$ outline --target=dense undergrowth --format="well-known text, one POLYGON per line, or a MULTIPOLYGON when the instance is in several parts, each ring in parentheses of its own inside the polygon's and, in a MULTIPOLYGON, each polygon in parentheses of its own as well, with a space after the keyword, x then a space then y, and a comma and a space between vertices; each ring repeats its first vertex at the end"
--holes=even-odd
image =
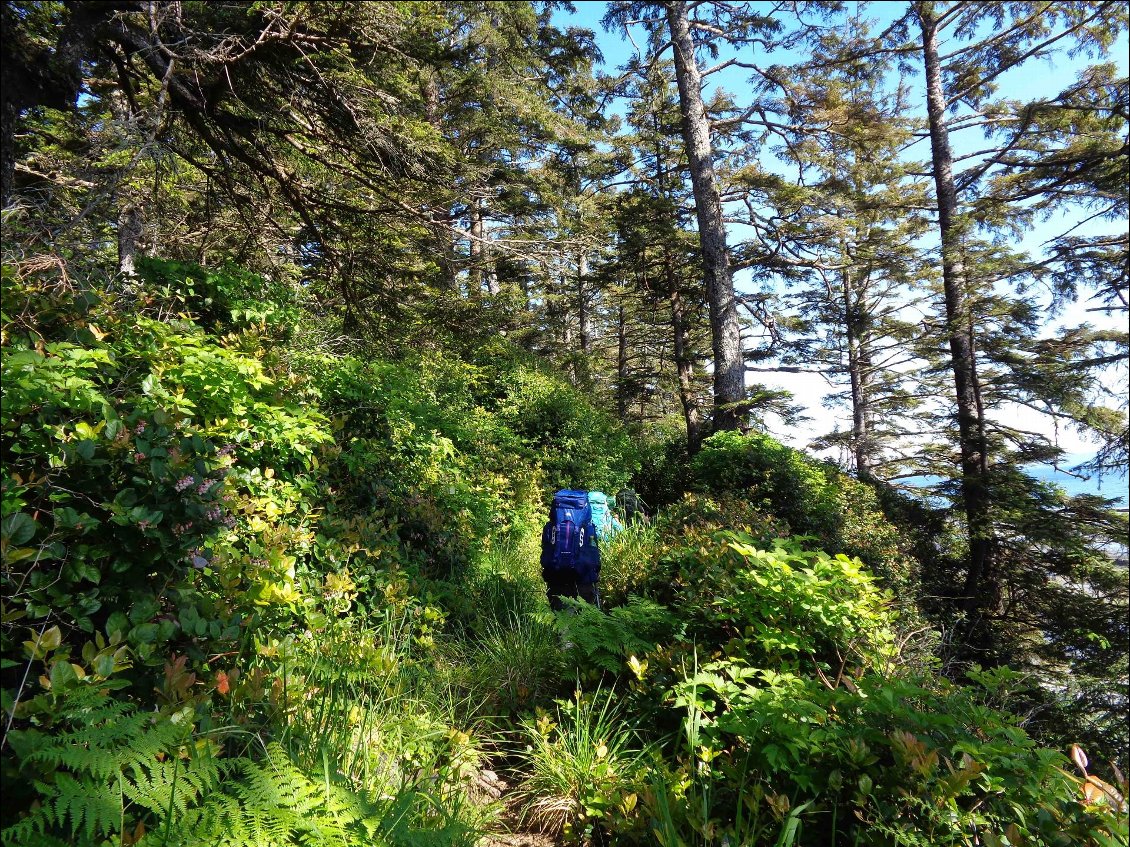
POLYGON ((689 845, 1126 845, 1126 814, 1081 789, 1084 774, 1061 751, 1040 747, 1007 709, 1010 671, 971 672, 969 686, 944 681, 934 667, 935 637, 915 607, 916 538, 885 516, 881 493, 759 435, 714 435, 696 458, 652 475, 683 480, 690 492, 663 490, 666 506, 652 525, 631 527, 605 548, 605 612, 579 604, 557 617, 547 610, 537 570, 536 537, 550 490, 564 485, 616 491, 657 448, 633 441, 567 383, 501 339, 460 357, 434 350, 390 359, 327 352, 302 334, 300 305, 251 274, 149 261, 144 295, 129 302, 49 268, 5 267, 3 281, 3 710, 4 844, 325 844, 470 845, 507 824, 541 828, 570 843, 689 845), (481 784, 492 767, 513 784, 509 813, 481 784))

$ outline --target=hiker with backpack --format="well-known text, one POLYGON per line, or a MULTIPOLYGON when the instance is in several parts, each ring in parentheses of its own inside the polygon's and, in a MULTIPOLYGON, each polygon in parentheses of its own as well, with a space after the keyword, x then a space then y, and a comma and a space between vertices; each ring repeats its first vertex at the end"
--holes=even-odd
POLYGON ((589 491, 588 498, 599 541, 608 541, 624 528, 613 510, 614 504, 614 498, 610 498, 602 492, 596 491, 589 491))
POLYGON ((555 494, 551 505, 549 519, 543 529, 540 561, 551 608, 556 612, 563 608, 562 597, 580 598, 600 609, 600 596, 597 587, 601 564, 597 528, 594 522, 588 492, 563 488, 555 494))
POLYGON ((630 525, 637 523, 648 524, 649 520, 644 508, 646 504, 633 489, 625 487, 616 494, 615 501, 623 512, 625 524, 630 525))

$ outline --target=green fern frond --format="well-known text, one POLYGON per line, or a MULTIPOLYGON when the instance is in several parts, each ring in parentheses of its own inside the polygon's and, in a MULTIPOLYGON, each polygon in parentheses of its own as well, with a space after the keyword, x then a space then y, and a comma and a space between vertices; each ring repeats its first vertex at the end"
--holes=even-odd
MULTIPOLYGON (((206 843, 231 847, 284 847, 288 845, 381 847, 388 843, 380 837, 382 826, 376 811, 359 796, 340 786, 312 779, 300 770, 280 746, 270 745, 266 761, 256 762, 246 759, 233 760, 220 764, 226 776, 219 784, 222 789, 206 797, 200 807, 188 810, 178 821, 168 846, 206 843)), ((166 843, 151 836, 142 845, 166 843)))
POLYGON ((81 781, 64 772, 58 772, 56 776, 54 788, 55 792, 53 803, 55 823, 62 828, 68 824, 72 835, 77 835, 82 828, 88 840, 96 836, 111 834, 117 830, 121 819, 121 801, 117 786, 81 781))
POLYGON ((166 716, 142 713, 128 702, 111 700, 104 691, 73 689, 59 710, 49 733, 36 729, 13 733, 13 748, 18 751, 21 771, 32 779, 39 797, 39 806, 0 834, 4 846, 21 847, 71 836, 64 843, 101 843, 103 838, 118 834, 126 821, 159 822, 171 815, 178 818, 218 783, 219 771, 209 755, 182 757, 188 726, 177 724, 166 716))
POLYGON ((54 808, 49 806, 40 806, 17 823, 4 829, 0 834, 0 844, 4 847, 54 847, 73 844, 73 839, 65 840, 46 833, 54 821, 54 808))
POLYGON ((195 804, 203 793, 218 782, 219 772, 211 756, 203 756, 187 759, 176 755, 160 760, 153 760, 133 765, 128 772, 130 778, 124 783, 124 794, 134 803, 159 816, 166 816, 172 809, 178 817, 186 813, 189 807, 195 804))

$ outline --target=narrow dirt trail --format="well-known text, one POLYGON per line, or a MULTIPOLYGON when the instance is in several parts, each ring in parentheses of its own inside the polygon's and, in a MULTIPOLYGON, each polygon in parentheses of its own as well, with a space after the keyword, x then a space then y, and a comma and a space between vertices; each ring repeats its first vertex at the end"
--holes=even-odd
POLYGON ((480 771, 474 793, 483 799, 489 799, 502 802, 506 807, 506 812, 501 816, 500 823, 512 825, 516 831, 500 833, 491 833, 480 840, 478 847, 556 847, 557 842, 551 837, 543 833, 520 830, 520 821, 506 795, 510 788, 508 782, 502 779, 491 769, 480 771))

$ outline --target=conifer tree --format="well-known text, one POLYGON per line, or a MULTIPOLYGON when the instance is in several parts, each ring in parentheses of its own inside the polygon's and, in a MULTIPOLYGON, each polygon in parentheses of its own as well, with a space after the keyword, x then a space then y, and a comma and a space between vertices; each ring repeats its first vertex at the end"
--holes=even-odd
POLYGON ((916 243, 926 228, 922 182, 907 173, 915 167, 903 160, 903 148, 911 138, 915 123, 907 117, 909 93, 901 80, 890 81, 891 63, 859 51, 867 36, 867 24, 856 16, 816 41, 804 65, 772 68, 761 82, 766 105, 782 117, 775 150, 790 175, 785 177, 756 159, 732 174, 728 194, 744 202, 758 239, 748 245, 743 261, 769 284, 781 280, 793 288, 776 309, 785 341, 778 365, 764 370, 815 373, 840 386, 851 413, 851 429, 817 439, 820 446, 843 445, 859 475, 889 477, 899 472, 901 451, 891 449, 912 439, 921 397, 929 389, 918 383, 910 341, 917 336, 928 267, 916 243))
POLYGON ((745 383, 745 370, 738 305, 734 287, 732 262, 723 212, 721 187, 715 167, 716 150, 713 125, 704 100, 703 81, 714 69, 702 69, 699 56, 700 48, 716 51, 715 39, 734 45, 753 44, 755 34, 776 29, 779 25, 770 18, 752 14, 744 4, 707 3, 693 4, 674 0, 662 3, 612 2, 605 23, 619 25, 644 24, 650 36, 648 61, 653 61, 671 47, 679 95, 683 135, 694 197, 712 338, 714 393, 712 424, 715 430, 736 429, 746 424, 749 408, 745 383))
POLYGON ((965 640, 971 651, 991 661, 995 649, 991 622, 1002 602, 997 545, 992 520, 993 496, 990 473, 994 460, 976 341, 979 317, 974 310, 975 292, 996 280, 982 279, 979 266, 968 264, 967 243, 975 227, 1022 226, 1029 218, 1016 201, 977 199, 977 188, 1027 135, 1029 122, 1025 110, 993 98, 997 78, 1022 62, 1052 52, 1064 38, 1073 49, 1106 49, 1116 33, 1125 29, 1125 8, 1111 3, 1069 3, 1037 8, 1031 4, 947 5, 917 1, 910 7, 919 36, 937 208, 944 296, 944 324, 950 352, 960 456, 961 493, 968 534, 967 570, 961 594, 967 617, 965 640), (963 171, 949 136, 962 128, 1007 124, 994 147, 979 154, 963 171), (943 54, 942 35, 947 29, 961 40, 943 54), (978 37, 979 30, 990 25, 994 34, 978 37))
POLYGON ((644 300, 643 320, 655 315, 657 308, 667 315, 665 347, 669 350, 668 360, 674 367, 674 380, 690 453, 696 452, 703 436, 703 374, 698 365, 709 356, 703 342, 702 312, 706 302, 699 278, 700 259, 690 226, 694 199, 688 182, 685 149, 681 138, 680 113, 673 89, 670 64, 657 62, 647 67, 632 67, 627 95, 631 103, 626 120, 633 132, 624 140, 632 151, 631 185, 617 205, 618 254, 612 268, 616 274, 628 280, 644 300))

